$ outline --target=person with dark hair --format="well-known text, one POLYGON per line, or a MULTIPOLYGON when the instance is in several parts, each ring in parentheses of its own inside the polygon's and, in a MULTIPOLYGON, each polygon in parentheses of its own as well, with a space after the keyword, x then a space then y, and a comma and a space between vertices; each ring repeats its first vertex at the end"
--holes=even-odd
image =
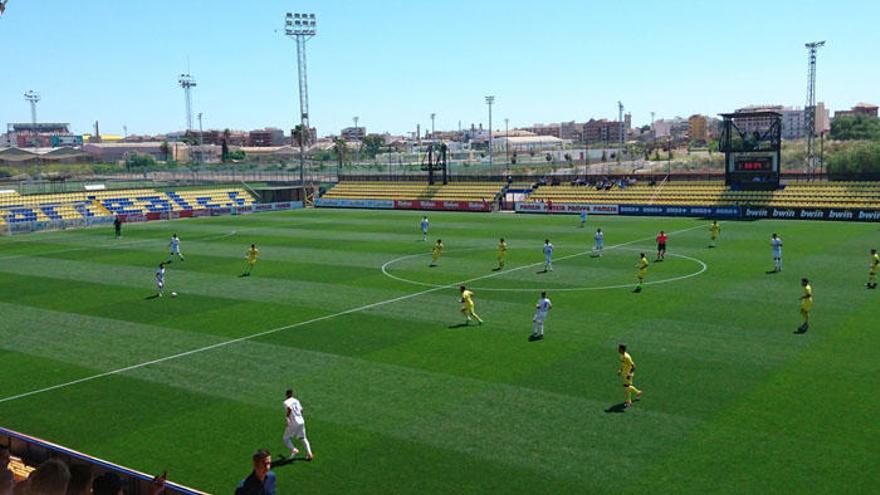
POLYGON ((270 453, 264 449, 260 449, 252 456, 253 464, 253 472, 239 484, 235 491, 235 495, 275 495, 275 488, 276 480, 275 475, 271 470, 271 463, 272 461, 270 453))
POLYGON ((66 495, 67 488, 70 480, 71 474, 66 464, 60 460, 56 459, 49 459, 40 465, 29 477, 23 493, 30 495, 66 495))
POLYGON ((294 397, 294 393, 292 389, 287 389, 285 395, 285 399, 283 402, 285 408, 286 422, 287 425, 283 435, 283 440, 286 446, 290 449, 291 457, 295 457, 300 452, 294 445, 292 441, 294 437, 299 439, 302 443, 306 452, 306 458, 309 462, 314 458, 306 433, 303 414, 303 408, 299 400, 294 397))
POLYGON ((14 474, 8 469, 8 467, 10 460, 10 451, 4 446, 0 446, 0 495, 12 495, 15 484, 14 474))
POLYGON ((121 237, 121 235, 122 221, 119 215, 116 215, 113 223, 115 232, 115 236, 117 239, 121 237))
POLYGON ((618 370, 618 375, 622 377, 625 394, 624 408, 629 408, 632 404, 632 393, 638 400, 641 396, 643 392, 633 386, 633 381, 635 365, 631 357, 627 351, 627 344, 621 343, 618 347, 618 352, 620 355, 620 366, 618 370))
POLYGON ((71 475, 67 490, 67 495, 89 495, 92 493, 93 471, 91 466, 87 464, 72 464, 70 467, 70 473, 71 475))
POLYGON ((123 495, 123 483, 120 477, 115 473, 111 472, 107 472, 94 479, 92 486, 92 491, 93 495, 123 495))

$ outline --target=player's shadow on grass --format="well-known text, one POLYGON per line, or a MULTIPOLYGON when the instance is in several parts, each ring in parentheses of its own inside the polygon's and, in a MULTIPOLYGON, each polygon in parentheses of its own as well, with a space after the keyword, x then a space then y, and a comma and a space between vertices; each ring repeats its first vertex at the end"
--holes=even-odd
POLYGON ((461 323, 457 324, 450 325, 446 328, 453 329, 466 328, 470 326, 472 326, 467 323, 461 323))
POLYGON ((148 296, 143 299, 147 300, 158 299, 160 296, 158 294, 154 294, 149 296, 148 296))
POLYGON ((289 457, 285 458, 283 457, 278 460, 273 462, 271 466, 274 469, 280 467, 286 466, 292 464, 296 462, 308 462, 308 459, 303 457, 289 457))
POLYGON ((770 270, 765 272, 766 275, 771 275, 780 273, 779 271, 775 270, 770 270))
POLYGON ((606 413, 624 413, 626 410, 625 403, 622 402, 611 406, 604 411, 606 413))

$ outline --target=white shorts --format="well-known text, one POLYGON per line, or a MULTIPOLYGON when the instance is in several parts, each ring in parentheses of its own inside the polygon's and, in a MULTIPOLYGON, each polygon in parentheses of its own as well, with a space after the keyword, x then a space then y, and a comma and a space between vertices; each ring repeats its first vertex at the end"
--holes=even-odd
POLYGON ((288 425, 285 430, 284 434, 284 438, 295 437, 301 439, 305 439, 306 437, 305 427, 304 423, 299 423, 293 422, 288 425))
POLYGON ((157 285, 158 289, 163 289, 164 287, 164 281, 157 281, 157 285))
POLYGON ((534 316, 533 321, 537 323, 543 323, 546 318, 547 314, 548 313, 542 312, 537 312, 534 316))

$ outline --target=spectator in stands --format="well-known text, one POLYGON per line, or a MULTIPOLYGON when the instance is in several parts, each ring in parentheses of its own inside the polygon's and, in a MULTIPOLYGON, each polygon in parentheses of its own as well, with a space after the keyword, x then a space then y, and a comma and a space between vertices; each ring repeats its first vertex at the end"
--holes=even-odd
POLYGON ((271 455, 266 449, 260 449, 252 456, 253 464, 253 470, 251 474, 240 483, 235 492, 235 495, 275 495, 275 475, 271 470, 271 455))
POLYGON ((93 495, 123 495, 123 484, 121 478, 115 473, 111 472, 107 472, 93 480, 92 487, 92 491, 93 495))
POLYGON ((70 472, 66 464, 58 459, 49 459, 43 463, 34 471, 31 474, 26 482, 20 485, 21 492, 17 486, 16 493, 28 495, 65 495, 70 479, 70 472))
POLYGON ((551 181, 551 186, 558 186, 560 185, 560 181, 559 178, 554 176, 551 181))
POLYGON ((15 482, 14 475, 8 468, 10 460, 10 451, 5 447, 0 445, 0 495, 12 495, 15 482))
POLYGON ((72 464, 70 467, 70 471, 71 475, 67 490, 67 495, 90 495, 92 492, 93 472, 91 466, 87 464, 72 464))

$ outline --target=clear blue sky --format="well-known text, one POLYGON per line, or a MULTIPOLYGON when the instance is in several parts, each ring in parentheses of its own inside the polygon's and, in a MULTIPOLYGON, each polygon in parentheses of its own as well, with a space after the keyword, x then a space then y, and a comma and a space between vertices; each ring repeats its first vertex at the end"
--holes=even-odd
POLYGON ((369 131, 401 133, 430 125, 429 113, 437 112, 437 128, 450 129, 487 121, 483 95, 495 94, 495 128, 503 127, 504 116, 514 125, 617 116, 616 100, 622 100, 638 125, 649 121, 651 110, 660 118, 696 113, 715 114, 748 104, 769 103, 803 106, 806 88, 806 40, 828 40, 819 57, 818 98, 834 110, 862 101, 880 103, 880 28, 880 2, 873 0, 614 1, 570 0, 539 2, 480 0, 392 0, 256 1, 196 0, 11 0, 0 22, 0 123, 29 120, 29 109, 21 94, 30 88, 41 92, 43 100, 38 107, 39 120, 70 122, 75 131, 88 132, 97 118, 104 133, 152 133, 183 129, 185 122, 184 97, 175 80, 188 66, 198 82, 194 98, 194 112, 204 112, 205 128, 293 127, 298 114, 294 43, 280 34, 285 11, 312 11, 318 15, 319 35, 309 42, 309 73, 312 123, 322 135, 340 130, 357 114, 369 131))

